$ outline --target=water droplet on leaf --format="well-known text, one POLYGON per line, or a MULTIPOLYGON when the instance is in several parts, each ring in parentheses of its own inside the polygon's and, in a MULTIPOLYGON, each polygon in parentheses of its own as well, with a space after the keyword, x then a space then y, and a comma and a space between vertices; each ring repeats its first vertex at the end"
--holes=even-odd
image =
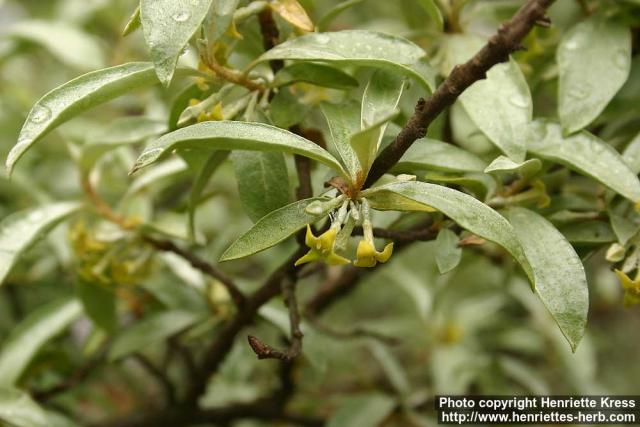
POLYGON ((186 21, 190 18, 190 14, 187 12, 183 11, 172 16, 172 19, 177 22, 184 22, 186 21))
POLYGON ((30 117, 30 121, 37 124, 42 123, 49 119, 51 116, 51 111, 48 107, 44 106, 36 106, 32 112, 30 117))
POLYGON ((325 44, 329 43, 331 39, 328 35, 322 34, 318 34, 315 38, 316 42, 320 44, 325 44))

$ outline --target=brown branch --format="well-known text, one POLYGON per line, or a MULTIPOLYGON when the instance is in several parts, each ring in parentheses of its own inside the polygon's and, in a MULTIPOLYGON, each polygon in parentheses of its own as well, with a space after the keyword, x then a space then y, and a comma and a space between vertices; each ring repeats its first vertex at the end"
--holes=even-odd
POLYGON ((297 300, 295 292, 296 285, 295 276, 291 279, 286 279, 282 281, 282 293, 289 312, 289 316, 291 340, 289 347, 283 351, 277 350, 269 345, 264 343, 254 336, 249 335, 248 340, 249 344, 259 359, 278 359, 289 363, 299 356, 302 349, 302 344, 303 334, 300 328, 300 317, 297 300))
POLYGON ((175 388, 167 376, 146 357, 140 353, 135 353, 133 357, 144 370, 157 381, 164 391, 167 402, 170 405, 177 403, 175 388))
MULTIPOLYGON (((279 31, 271 10, 268 6, 258 14, 258 18, 263 40, 263 45, 266 52, 278 44, 279 38, 279 31)), ((284 60, 271 60, 269 63, 274 74, 284 67, 284 60)))
POLYGON ((196 255, 186 250, 179 247, 174 243, 168 240, 159 239, 146 235, 142 235, 143 240, 158 250, 175 253, 189 262, 191 266, 200 271, 221 282, 229 293, 232 299, 239 308, 244 305, 246 297, 244 295, 230 278, 209 263, 203 260, 196 255))
POLYGON ((70 375, 66 377, 64 381, 45 389, 32 391, 31 392, 32 397, 39 402, 43 402, 69 390, 82 382, 90 376, 96 373, 99 367, 104 361, 106 353, 102 352, 101 355, 90 360, 84 365, 80 367, 70 375))
POLYGON ((414 114, 396 137, 394 142, 385 149, 376 159, 364 184, 365 188, 370 186, 395 165, 410 146, 417 140, 425 136, 428 126, 448 107, 454 103, 462 92, 475 82, 485 78, 488 70, 496 64, 506 61, 511 53, 521 49, 521 42, 537 22, 544 22, 546 10, 555 0, 528 0, 514 15, 510 20, 500 26, 496 34, 490 38, 487 44, 471 59, 466 63, 456 66, 450 74, 428 100, 420 99, 417 104, 414 114))
POLYGON ((201 55, 201 62, 220 78, 231 83, 243 86, 252 91, 258 91, 262 92, 267 89, 261 84, 248 78, 241 72, 227 68, 219 64, 215 59, 208 57, 208 55, 201 55))

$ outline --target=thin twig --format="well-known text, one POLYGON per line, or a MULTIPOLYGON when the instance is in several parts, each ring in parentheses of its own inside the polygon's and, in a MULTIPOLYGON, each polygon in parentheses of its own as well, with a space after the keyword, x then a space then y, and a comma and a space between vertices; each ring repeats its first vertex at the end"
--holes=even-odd
POLYGON ((148 374, 154 378, 163 389, 168 404, 172 405, 176 403, 176 391, 174 386, 166 375, 159 369, 146 357, 140 353, 135 353, 133 357, 145 370, 148 374))
POLYGON ((347 330, 338 330, 323 323, 315 317, 308 315, 305 317, 315 329, 327 335, 337 339, 352 340, 358 338, 369 338, 377 340, 390 345, 398 344, 400 340, 397 338, 377 333, 377 332, 369 330, 365 328, 357 327, 347 330))
POLYGON ((289 346, 286 350, 282 351, 275 349, 269 345, 264 343, 255 336, 248 336, 248 341, 251 347, 258 357, 258 359, 278 359, 289 363, 299 356, 302 349, 302 344, 303 334, 300 327, 300 316, 295 291, 296 283, 294 279, 286 279, 282 281, 282 292, 289 314, 291 341, 289 346))
POLYGON ((365 182, 364 187, 369 187, 394 166, 410 146, 417 140, 425 136, 428 126, 448 107, 454 103, 462 92, 475 82, 485 78, 488 70, 496 64, 506 61, 510 54, 521 49, 521 42, 537 22, 544 22, 546 10, 555 0, 528 0, 515 14, 509 21, 501 25, 495 35, 490 38, 488 42, 473 58, 461 65, 457 65, 449 75, 428 100, 420 99, 416 106, 414 114, 409 120, 394 140, 376 159, 365 182))
POLYGON ((235 304, 239 307, 243 306, 246 298, 236 285, 230 278, 210 264, 191 252, 181 248, 171 241, 162 239, 158 239, 147 235, 142 235, 143 240, 158 250, 175 253, 190 263, 196 269, 219 281, 226 288, 235 304))
POLYGON ((220 78, 231 83, 243 86, 252 91, 258 91, 262 92, 266 90, 266 87, 246 77, 241 72, 227 68, 221 65, 214 59, 207 56, 209 55, 202 55, 201 58, 203 64, 204 64, 220 78))

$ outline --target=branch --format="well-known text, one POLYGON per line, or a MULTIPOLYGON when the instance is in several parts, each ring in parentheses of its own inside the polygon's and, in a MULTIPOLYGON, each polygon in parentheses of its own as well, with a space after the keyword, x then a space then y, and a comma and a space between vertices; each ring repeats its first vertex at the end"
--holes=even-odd
POLYGON ((292 279, 285 279, 282 283, 282 292, 289 314, 291 342, 288 348, 284 351, 279 351, 264 343, 254 336, 248 336, 248 340, 249 344, 258 357, 258 359, 278 359, 287 362, 293 361, 301 353, 303 333, 300 328, 300 316, 295 291, 296 284, 295 277, 292 279))
POLYGON ((267 89, 261 84, 247 78, 240 72, 225 67, 221 65, 213 58, 209 57, 209 55, 201 55, 201 61, 213 72, 220 78, 234 84, 240 85, 245 87, 251 91, 257 91, 262 92, 267 89))
MULTIPOLYGON (((268 51, 278 44, 279 36, 279 31, 271 10, 268 6, 258 14, 258 18, 263 40, 263 46, 265 51, 268 51)), ((284 67, 284 60, 271 60, 269 63, 274 74, 284 67)))
POLYGON ((446 108, 454 103, 462 92, 475 82, 486 77, 486 72, 496 64, 506 61, 511 53, 521 49, 521 41, 536 24, 549 22, 545 17, 546 10, 555 0, 528 0, 514 15, 509 21, 501 25, 495 35, 490 38, 488 42, 473 58, 461 65, 457 65, 449 75, 428 100, 420 99, 417 104, 414 114, 396 137, 394 142, 385 149, 376 159, 364 184, 365 188, 370 186, 395 165, 410 146, 417 140, 425 136, 428 127, 446 108))
POLYGON ((157 239, 147 235, 141 236, 145 241, 158 250, 175 253, 187 261, 196 269, 212 277, 222 283, 229 293, 231 297, 238 307, 243 307, 246 298, 244 295, 230 278, 210 264, 189 251, 182 249, 172 242, 168 240, 157 239))

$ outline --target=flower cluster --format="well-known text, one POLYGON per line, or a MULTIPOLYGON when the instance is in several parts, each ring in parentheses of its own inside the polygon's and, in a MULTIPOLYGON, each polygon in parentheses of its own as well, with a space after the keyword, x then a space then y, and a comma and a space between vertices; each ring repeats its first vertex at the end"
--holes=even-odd
MULTIPOLYGON (((356 252, 356 259, 352 264, 358 267, 374 267, 379 262, 384 263, 388 261, 393 251, 393 243, 387 244, 382 251, 378 251, 375 247, 369 204, 365 198, 358 201, 353 201, 345 199, 336 214, 330 216, 332 221, 329 229, 318 236, 314 235, 309 224, 307 227, 305 243, 310 249, 307 254, 296 261, 295 266, 314 261, 322 261, 329 265, 342 265, 351 263, 351 261, 343 256, 338 254, 337 251, 344 251, 355 225, 361 225, 363 230, 363 238, 358 244, 356 252)), ((311 214, 322 208, 311 204, 307 209, 311 214)))

